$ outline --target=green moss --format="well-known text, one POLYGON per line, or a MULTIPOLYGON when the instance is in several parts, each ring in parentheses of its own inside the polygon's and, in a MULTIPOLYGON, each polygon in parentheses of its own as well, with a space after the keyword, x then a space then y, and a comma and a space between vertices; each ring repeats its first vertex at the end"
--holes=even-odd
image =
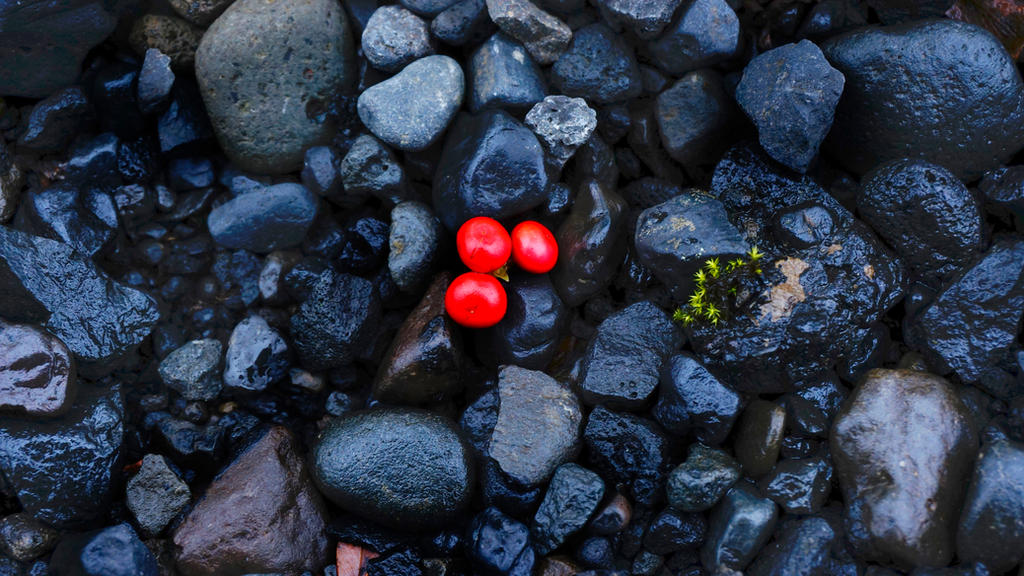
POLYGON ((686 325, 703 322, 716 326, 727 317, 735 307, 736 301, 741 291, 749 287, 751 283, 759 280, 762 274, 760 264, 763 254, 755 246, 748 251, 745 258, 737 258, 723 263, 717 258, 708 259, 694 277, 695 285, 694 291, 688 298, 686 305, 677 309, 673 315, 673 319, 686 325))

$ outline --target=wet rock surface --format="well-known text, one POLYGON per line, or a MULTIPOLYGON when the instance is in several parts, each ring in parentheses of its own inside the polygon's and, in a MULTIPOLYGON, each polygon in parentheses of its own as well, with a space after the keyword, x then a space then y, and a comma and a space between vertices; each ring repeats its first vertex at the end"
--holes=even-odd
POLYGON ((76 380, 74 362, 66 346, 58 339, 33 326, 18 324, 8 324, 0 321, 0 411, 26 414, 32 416, 53 416, 64 412, 73 402, 76 380))
POLYGON ((719 380, 689 354, 681 354, 670 357, 664 364, 661 373, 658 400, 652 412, 657 421, 667 430, 682 436, 691 430, 699 442, 717 445, 725 441, 735 422, 740 409, 740 396, 719 380))
POLYGON ((667 435, 650 420, 630 414, 613 412, 602 406, 598 406, 590 413, 583 435, 589 462, 604 477, 614 482, 630 486, 633 497, 639 502, 649 504, 658 497, 657 490, 666 477, 669 460, 667 435))
POLYGON ((846 502, 844 520, 849 542, 860 555, 880 562, 909 568, 917 566, 944 566, 952 558, 958 511, 965 495, 967 481, 977 450, 977 434, 965 408, 950 385, 942 378, 922 372, 876 370, 869 373, 856 389, 836 419, 830 441, 837 477, 846 502))
POLYGON ((474 112, 490 107, 513 108, 526 108, 542 100, 547 92, 546 83, 539 67, 523 46, 503 33, 496 33, 479 46, 470 59, 469 80, 471 87, 468 100, 469 109, 474 112))
POLYGON ((566 538, 584 527, 603 497, 605 488, 600 476, 576 464, 568 463, 559 467, 555 472, 531 526, 531 534, 536 550, 542 554, 546 554, 560 546, 566 538))
POLYGON ((73 576, 91 574, 108 574, 112 576, 156 576, 160 573, 157 561, 152 552, 147 548, 128 524, 125 523, 63 540, 54 552, 50 562, 50 573, 57 575, 73 576))
POLYGON ((192 498, 189 488, 169 466, 164 458, 158 455, 147 455, 143 459, 137 473, 128 481, 126 489, 126 502, 144 535, 153 536, 157 535, 186 508, 192 498))
POLYGON ((510 364, 533 370, 542 370, 547 367, 557 352, 568 321, 568 309, 547 275, 515 273, 510 278, 507 291, 508 307, 505 318, 481 337, 490 350, 482 354, 499 365, 510 364))
POLYGON ((314 487, 291 433, 279 426, 267 431, 220 474, 174 532, 173 539, 176 549, 176 563, 182 573, 192 576, 232 573, 264 573, 279 572, 296 573, 319 565, 327 555, 328 543, 325 527, 326 510, 320 495, 314 487))
POLYGON ((831 64, 846 77, 846 86, 835 115, 835 129, 825 145, 844 152, 839 156, 848 169, 862 174, 881 162, 908 156, 943 165, 959 177, 976 178, 982 171, 998 166, 1024 145, 1019 128, 1024 120, 1024 86, 1008 54, 995 38, 977 26, 945 20, 932 20, 856 30, 823 43, 822 49, 831 64), (970 111, 970 121, 949 123, 949 119, 960 118, 966 106, 970 111), (977 82, 981 78, 1000 78, 999 82, 977 82))
POLYGON ((1024 500, 1020 485, 1014 481, 1024 464, 1024 451, 1019 443, 1008 442, 997 442, 984 446, 979 456, 967 494, 956 535, 956 556, 966 562, 979 561, 995 572, 1006 571, 1018 564, 1022 556, 1020 544, 1024 535, 1018 520, 1024 500))
POLYGON ((259 253, 266 253, 281 249, 294 248, 300 244, 312 225, 318 209, 317 199, 307 188, 296 184, 280 184, 238 196, 212 210, 208 219, 210 233, 215 241, 226 248, 246 250, 259 253))
POLYGON ((686 512, 698 512, 711 509, 741 476, 739 464, 728 454, 720 450, 700 444, 693 444, 686 460, 672 471, 668 479, 667 489, 668 502, 673 508, 686 512))
POLYGON ((414 529, 441 525, 466 509, 473 484, 473 468, 470 452, 452 424, 442 417, 425 411, 402 409, 378 409, 344 415, 335 420, 320 436, 311 453, 311 474, 320 489, 329 500, 355 513, 396 528, 414 529), (414 476, 406 474, 409 469, 418 471, 414 476))

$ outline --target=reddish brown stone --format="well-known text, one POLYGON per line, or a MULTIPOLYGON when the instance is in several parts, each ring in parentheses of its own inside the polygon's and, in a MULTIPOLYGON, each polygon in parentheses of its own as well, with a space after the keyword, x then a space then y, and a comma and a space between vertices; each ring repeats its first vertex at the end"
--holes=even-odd
POLYGON ((182 576, 223 576, 253 573, 274 573, 297 574, 306 570, 319 571, 328 563, 329 545, 325 529, 325 509, 322 499, 313 486, 291 433, 281 427, 274 427, 238 457, 209 487, 204 497, 188 515, 173 536, 178 569, 182 576))
POLYGON ((71 404, 74 396, 75 370, 73 359, 64 343, 57 338, 34 326, 6 323, 0 320, 0 412, 6 411, 37 416, 54 416, 63 413, 71 404))
POLYGON ((946 13, 949 18, 971 23, 985 28, 1001 41, 1004 46, 1014 59, 1020 60, 1024 47, 1024 1, 1018 0, 957 0, 946 13))

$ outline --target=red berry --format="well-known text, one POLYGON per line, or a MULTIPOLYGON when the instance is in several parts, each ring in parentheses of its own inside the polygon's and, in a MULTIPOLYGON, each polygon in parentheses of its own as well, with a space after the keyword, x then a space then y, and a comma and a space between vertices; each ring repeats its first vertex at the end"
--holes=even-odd
POLYGON ((547 227, 535 221, 523 221, 512 230, 512 258, 519 267, 531 273, 546 273, 554 267, 558 257, 558 246, 555 237, 547 227))
POLYGON ((464 223, 458 231, 456 240, 458 253, 464 264, 474 272, 490 273, 506 265, 512 251, 511 240, 508 233, 501 224, 492 218, 486 217, 475 217, 464 223))
POLYGON ((504 317, 507 307, 507 297, 504 289, 496 278, 490 275, 476 272, 468 272, 461 275, 451 282, 445 296, 445 306, 449 315, 459 324, 471 328, 485 328, 495 325, 504 317))

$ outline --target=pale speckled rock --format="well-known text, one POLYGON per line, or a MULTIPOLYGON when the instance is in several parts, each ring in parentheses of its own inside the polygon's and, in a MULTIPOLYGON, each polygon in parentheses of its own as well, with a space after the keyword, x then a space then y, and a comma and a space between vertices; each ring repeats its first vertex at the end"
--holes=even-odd
POLYGON ((286 2, 268 2, 264 0, 237 0, 207 30, 196 53, 196 74, 207 110, 221 145, 230 159, 242 169, 262 173, 283 173, 301 168, 305 149, 326 142, 334 131, 323 115, 338 93, 355 83, 352 39, 344 9, 334 0, 290 0, 286 2))
POLYGON ((458 63, 448 56, 435 55, 422 58, 405 67, 399 74, 364 91, 358 98, 357 107, 359 117, 372 133, 386 143, 398 149, 412 151, 423 150, 435 142, 448 126, 462 102, 464 91, 464 75, 458 63))
POLYGON ((378 8, 370 18, 362 34, 361 43, 364 55, 373 67, 386 72, 395 72, 412 62, 433 53, 429 28, 424 20, 411 12, 399 6, 390 5, 378 8))

